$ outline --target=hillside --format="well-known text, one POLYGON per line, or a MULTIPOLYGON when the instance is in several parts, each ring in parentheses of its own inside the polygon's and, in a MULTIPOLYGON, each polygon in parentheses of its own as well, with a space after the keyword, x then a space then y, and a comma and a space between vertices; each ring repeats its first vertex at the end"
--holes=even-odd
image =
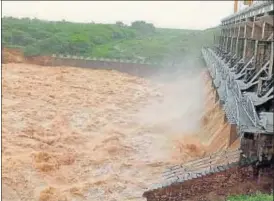
POLYGON ((213 41, 212 35, 215 29, 209 29, 204 31, 172 29, 155 28, 153 24, 147 23, 143 21, 135 21, 129 27, 121 22, 116 22, 116 24, 75 23, 64 21, 57 22, 25 18, 19 19, 11 17, 3 17, 2 22, 3 33, 2 42, 4 47, 11 47, 20 48, 27 56, 60 54, 67 55, 76 55, 90 57, 98 57, 158 62, 164 61, 181 62, 186 56, 199 57, 200 50, 203 45, 211 45, 213 41))

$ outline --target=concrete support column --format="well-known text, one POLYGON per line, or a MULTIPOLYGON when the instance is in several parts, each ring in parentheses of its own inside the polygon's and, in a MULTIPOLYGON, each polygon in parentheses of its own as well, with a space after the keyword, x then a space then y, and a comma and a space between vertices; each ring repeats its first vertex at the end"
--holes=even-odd
POLYGON ((247 22, 247 18, 246 21, 244 28, 244 39, 245 37, 244 42, 243 55, 243 59, 245 63, 246 52, 247 40, 247 25, 248 27, 247 22))
POLYGON ((256 40, 260 40, 262 36, 262 27, 260 22, 258 21, 254 21, 253 24, 252 31, 252 35, 251 37, 256 40))
POLYGON ((255 26, 255 17, 253 17, 252 30, 251 34, 251 38, 254 38, 255 28, 256 24, 255 26))
POLYGON ((225 42, 225 51, 229 50, 228 49, 228 43, 229 37, 227 35, 225 42))
POLYGON ((247 44, 247 40, 245 37, 244 42, 243 55, 243 59, 245 63, 246 61, 246 52, 247 44))
POLYGON ((220 46, 221 50, 223 50, 225 41, 225 30, 226 29, 222 28, 222 32, 223 30, 222 35, 222 41, 220 46))
POLYGON ((227 29, 225 29, 224 40, 223 46, 223 50, 226 50, 226 45, 227 37, 228 33, 227 35, 227 29))
POLYGON ((265 37, 265 32, 266 22, 263 22, 262 29, 261 39, 264 39, 265 37))
POLYGON ((237 30, 237 28, 233 27, 233 33, 232 38, 230 51, 232 54, 233 56, 235 53, 235 49, 233 49, 234 45, 234 43, 236 43, 237 32, 236 34, 237 30))
POLYGON ((226 30, 225 39, 224 46, 224 50, 227 51, 227 47, 229 34, 229 30, 227 28, 226 30))
MULTIPOLYGON (((254 64, 255 65, 257 58, 257 54, 258 44, 258 40, 256 40, 255 42, 255 46, 254 50, 255 48, 254 55, 255 60, 254 64)), ((254 67, 255 67, 256 66, 254 66, 254 67)))
POLYGON ((236 42, 236 51, 235 52, 237 56, 238 54, 238 48, 239 50, 238 46, 240 34, 241 28, 239 25, 238 30, 238 32, 236 42))
POLYGON ((246 23, 245 30, 246 28, 245 33, 246 34, 245 37, 250 38, 251 38, 252 33, 253 23, 249 18, 246 19, 246 23))
POLYGON ((219 44, 219 48, 222 49, 223 47, 223 43, 225 35, 225 33, 223 27, 222 28, 219 44))
POLYGON ((232 49, 233 51, 234 38, 235 37, 231 37, 230 51, 233 55, 232 49))
POLYGON ((223 51, 225 44, 225 36, 224 35, 222 36, 221 47, 220 47, 223 51))
POLYGON ((269 72, 268 78, 270 79, 271 76, 273 71, 273 67, 274 57, 273 59, 274 55, 274 43, 272 40, 271 45, 270 61, 269 72))
POLYGON ((232 29, 230 28, 229 27, 227 40, 226 47, 226 51, 229 52, 230 51, 229 40, 231 39, 232 33, 232 29))

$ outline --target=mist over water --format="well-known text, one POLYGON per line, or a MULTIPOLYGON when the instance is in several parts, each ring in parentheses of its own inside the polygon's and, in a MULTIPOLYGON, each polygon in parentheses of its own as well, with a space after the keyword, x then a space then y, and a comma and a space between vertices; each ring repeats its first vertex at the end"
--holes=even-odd
POLYGON ((152 82, 160 87, 159 99, 149 99, 149 103, 139 111, 136 115, 138 117, 138 121, 143 124, 153 126, 159 125, 166 126, 170 132, 179 133, 185 132, 190 133, 197 131, 200 127, 200 121, 204 106, 204 83, 201 76, 202 68, 195 66, 194 62, 188 61, 179 65, 173 70, 164 69, 157 74, 150 78, 152 82))

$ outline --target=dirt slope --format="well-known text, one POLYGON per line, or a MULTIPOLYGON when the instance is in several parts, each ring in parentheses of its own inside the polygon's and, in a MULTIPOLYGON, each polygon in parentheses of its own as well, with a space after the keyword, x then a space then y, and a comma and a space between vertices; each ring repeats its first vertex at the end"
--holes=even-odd
POLYGON ((252 167, 248 166, 246 167, 234 167, 222 172, 207 175, 203 177, 190 180, 163 188, 156 191, 150 191, 146 192, 144 196, 146 196, 149 201, 210 201, 225 201, 227 196, 231 195, 240 194, 253 194, 258 191, 266 193, 270 193, 273 187, 272 179, 274 175, 273 169, 267 169, 261 178, 259 183, 254 177, 252 167))
POLYGON ((18 49, 2 48, 2 58, 3 58, 2 62, 5 63, 21 63, 25 62, 25 59, 23 53, 18 49))
POLYGON ((23 53, 20 49, 10 48, 4 48, 6 47, 2 48, 2 53, 3 63, 24 63, 35 64, 44 66, 49 65, 53 62, 50 61, 53 59, 49 56, 39 56, 25 57, 23 53))

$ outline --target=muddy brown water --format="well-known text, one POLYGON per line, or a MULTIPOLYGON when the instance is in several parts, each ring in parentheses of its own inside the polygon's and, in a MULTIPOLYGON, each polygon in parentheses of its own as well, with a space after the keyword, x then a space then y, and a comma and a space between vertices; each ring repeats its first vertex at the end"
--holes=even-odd
MULTIPOLYGON (((205 110, 205 107, 217 107, 212 102, 213 97, 209 89, 203 89, 201 83, 205 82, 199 76, 177 83, 163 84, 113 71, 58 67, 44 67, 27 64, 3 64, 2 79, 3 93, 2 102, 2 183, 3 187, 2 192, 4 201, 66 201, 70 200, 77 201, 87 200, 92 201, 120 201, 127 200, 143 201, 142 194, 151 184, 157 182, 163 170, 170 165, 174 165, 189 159, 201 156, 209 150, 209 144, 218 144, 214 136, 218 136, 218 132, 223 132, 224 124, 209 123, 222 116, 219 111, 205 110), (204 125, 200 120, 204 113, 210 119, 204 125), (199 86, 197 90, 189 88, 189 84, 199 86), (185 91, 177 96, 180 90, 185 91)), ((226 148, 226 142, 223 137, 218 138, 221 142, 219 148, 226 148)))

